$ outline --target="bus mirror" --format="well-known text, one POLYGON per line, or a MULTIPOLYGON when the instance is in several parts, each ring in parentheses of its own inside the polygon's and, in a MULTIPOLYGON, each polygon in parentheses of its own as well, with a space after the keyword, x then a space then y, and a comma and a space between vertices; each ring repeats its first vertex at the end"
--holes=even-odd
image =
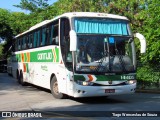
POLYGON ((141 48, 140 52, 143 53, 147 52, 146 51, 146 41, 145 37, 141 34, 140 33, 136 33, 135 32, 134 37, 138 38, 140 42, 141 48))
POLYGON ((70 33, 70 51, 76 51, 77 43, 77 36, 75 31, 73 30, 71 30, 70 33))

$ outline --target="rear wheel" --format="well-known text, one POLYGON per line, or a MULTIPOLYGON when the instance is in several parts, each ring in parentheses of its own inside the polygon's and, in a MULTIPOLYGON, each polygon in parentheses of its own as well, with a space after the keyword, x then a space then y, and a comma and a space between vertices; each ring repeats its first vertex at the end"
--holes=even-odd
POLYGON ((65 98, 66 95, 62 93, 59 92, 58 86, 58 82, 56 77, 54 77, 56 76, 52 77, 51 84, 51 92, 53 96, 54 97, 58 99, 60 99, 65 98))
POLYGON ((16 73, 16 78, 17 78, 19 85, 20 83, 20 75, 18 69, 16 73))

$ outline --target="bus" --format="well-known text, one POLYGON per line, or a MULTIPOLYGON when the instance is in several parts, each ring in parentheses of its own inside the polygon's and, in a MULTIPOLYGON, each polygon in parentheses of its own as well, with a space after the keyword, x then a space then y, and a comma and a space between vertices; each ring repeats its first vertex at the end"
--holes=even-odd
POLYGON ((131 30, 129 21, 126 17, 122 16, 104 13, 84 12, 72 12, 70 13, 65 13, 50 20, 46 20, 42 22, 37 24, 26 31, 16 36, 14 44, 12 46, 12 53, 10 61, 9 72, 17 79, 20 84, 30 83, 51 90, 52 95, 56 98, 60 99, 66 97, 66 96, 79 97, 108 96, 113 95, 130 94, 135 92, 137 82, 136 79, 136 54, 134 40, 139 39, 141 47, 141 53, 145 53, 146 49, 146 41, 143 35, 139 33, 133 34, 131 30))

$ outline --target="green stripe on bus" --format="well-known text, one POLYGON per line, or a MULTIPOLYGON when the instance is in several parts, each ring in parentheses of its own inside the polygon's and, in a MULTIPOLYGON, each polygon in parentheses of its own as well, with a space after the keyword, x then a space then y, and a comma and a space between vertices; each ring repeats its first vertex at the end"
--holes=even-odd
POLYGON ((121 80, 121 77, 118 75, 96 75, 97 80, 95 81, 103 81, 116 80, 121 80))
POLYGON ((27 62, 26 65, 27 73, 29 73, 29 67, 27 62))
MULTIPOLYGON (((134 75, 91 75, 96 77, 96 81, 108 81, 113 80, 111 81, 116 81, 119 80, 117 81, 122 80, 132 80, 136 79, 136 76, 134 75)), ((75 81, 80 80, 81 81, 85 81, 89 80, 89 78, 87 79, 88 78, 83 76, 85 75, 74 75, 74 79, 75 81)))
POLYGON ((31 56, 27 56, 27 53, 16 54, 16 58, 18 62, 29 62, 28 60, 29 58, 30 62, 54 62, 52 61, 59 62, 59 48, 55 48, 55 57, 53 54, 53 50, 52 49, 46 50, 37 51, 33 52, 29 52, 31 53, 29 55, 31 56), (24 58, 23 57, 24 61, 22 61, 22 55, 24 58))
POLYGON ((27 55, 28 54, 24 53, 24 62, 27 62, 27 55))
POLYGON ((46 50, 33 52, 30 53, 30 62, 52 62, 53 60, 53 53, 51 49, 50 50, 46 50))
POLYGON ((77 80, 84 81, 86 80, 84 76, 82 75, 74 75, 74 80, 77 81, 77 80))
POLYGON ((57 48, 55 48, 56 56, 56 62, 59 62, 59 49, 57 48))

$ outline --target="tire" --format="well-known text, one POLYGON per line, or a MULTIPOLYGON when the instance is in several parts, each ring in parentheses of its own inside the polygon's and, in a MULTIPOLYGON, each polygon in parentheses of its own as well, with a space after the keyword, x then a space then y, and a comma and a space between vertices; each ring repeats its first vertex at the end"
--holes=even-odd
POLYGON ((19 78, 19 83, 23 86, 26 84, 23 79, 23 74, 21 70, 19 78))
POLYGON ((18 83, 21 84, 20 79, 19 71, 17 70, 16 76, 17 78, 18 83))
POLYGON ((54 98, 61 99, 65 98, 66 95, 62 93, 59 92, 58 87, 58 82, 55 76, 53 78, 52 76, 51 85, 51 92, 54 98))

